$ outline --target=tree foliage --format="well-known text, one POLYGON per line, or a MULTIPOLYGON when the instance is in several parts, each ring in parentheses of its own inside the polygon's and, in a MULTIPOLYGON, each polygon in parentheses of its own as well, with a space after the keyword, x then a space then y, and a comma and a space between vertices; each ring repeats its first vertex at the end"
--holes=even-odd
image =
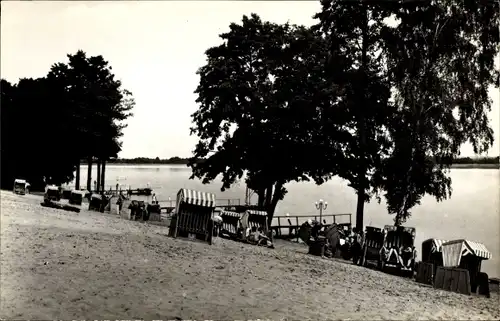
MULTIPOLYGON (((317 26, 329 42, 331 53, 339 55, 335 60, 348 59, 352 68, 344 74, 358 76, 340 78, 338 74, 328 81, 344 88, 352 96, 345 96, 345 101, 352 104, 353 121, 346 125, 352 128, 353 138, 346 141, 346 155, 350 161, 342 162, 341 177, 348 180, 358 191, 357 226, 362 215, 359 198, 362 186, 367 196, 369 187, 372 193, 384 193, 390 214, 396 214, 395 221, 400 225, 410 214, 409 210, 419 203, 424 194, 431 194, 439 201, 451 195, 451 180, 447 174, 451 161, 459 155, 460 146, 467 142, 472 143, 477 153, 487 150, 492 143, 492 132, 488 125, 486 113, 490 108, 487 92, 488 86, 498 79, 498 75, 493 69, 493 60, 498 51, 498 2, 474 1, 455 3, 449 1, 369 2, 322 1, 322 11, 315 16, 320 20, 317 26), (386 22, 390 17, 398 22, 393 28, 386 22), (365 174, 368 180, 363 184, 365 174)), ((336 137, 327 134, 332 140, 336 137)))
POLYGON ((116 157, 122 146, 118 140, 122 136, 123 123, 131 114, 134 103, 131 93, 121 88, 121 82, 114 79, 110 65, 100 56, 88 57, 82 50, 73 55, 68 55, 69 63, 54 63, 46 77, 35 79, 21 79, 15 86, 3 79, 1 88, 2 98, 1 112, 2 188, 10 188, 15 178, 27 178, 34 188, 43 188, 46 183, 60 184, 71 181, 74 177, 75 166, 79 164, 80 159, 88 157, 116 157))
POLYGON ((393 150, 379 170, 379 188, 384 191, 390 214, 396 214, 396 224, 402 224, 410 215, 410 209, 419 203, 424 194, 430 194, 440 201, 452 195, 451 179, 447 174, 453 159, 459 155, 461 146, 467 142, 472 144, 476 153, 486 152, 493 142, 493 132, 489 125, 487 114, 491 109, 491 102, 488 96, 488 86, 498 85, 498 72, 494 68, 494 58, 498 54, 499 36, 499 2, 482 1, 442 2, 406 2, 395 10, 394 14, 399 23, 396 27, 385 26, 382 31, 384 48, 388 63, 388 77, 394 90, 395 105, 390 128, 390 134, 393 150), (441 159, 439 167, 430 159, 441 159))
POLYGON ((376 194, 384 193, 390 214, 396 214, 396 223, 401 224, 410 214, 409 210, 419 203, 424 194, 431 194, 439 201, 451 195, 451 180, 447 173, 453 159, 458 158, 461 145, 471 142, 476 152, 486 151, 493 139, 486 114, 491 104, 487 95, 488 86, 498 81, 499 73, 493 70, 493 59, 498 53, 498 2, 466 0, 462 3, 447 1, 387 1, 383 2, 327 0, 321 1, 322 9, 315 17, 319 22, 311 28, 262 22, 258 16, 244 17, 241 24, 231 24, 229 33, 221 35, 224 44, 207 50, 207 64, 199 69, 200 83, 196 91, 200 108, 194 115, 192 133, 200 138, 190 165, 193 169, 193 176, 208 184, 221 174, 224 190, 247 173, 247 184, 265 196, 271 217, 276 203, 287 191, 282 187, 286 182, 313 179, 320 184, 334 176, 345 178, 358 193, 357 225, 362 225, 363 203, 376 194), (264 193, 274 186, 274 197, 264 193), (388 25, 387 19, 397 20, 395 25, 388 25), (200 158, 207 159, 195 165, 200 158))
POLYGON ((260 193, 260 205, 266 206, 270 219, 277 203, 286 193, 285 184, 290 181, 308 180, 307 174, 315 170, 312 164, 320 152, 310 141, 318 127, 319 111, 317 107, 325 98, 313 93, 322 93, 315 85, 324 83, 317 80, 323 72, 322 39, 307 28, 286 24, 280 25, 262 21, 256 14, 244 16, 241 24, 230 24, 230 32, 220 35, 223 44, 206 50, 207 64, 198 71, 200 83, 196 91, 200 108, 193 115, 194 126, 191 131, 200 138, 190 165, 194 171, 192 177, 202 178, 205 184, 222 175, 222 190, 228 188, 247 172, 246 181, 249 187, 260 193), (206 157, 205 162, 195 164, 195 160, 206 157))
MULTIPOLYGON (((339 137, 334 131, 322 130, 323 137, 319 142, 338 141, 342 147, 342 162, 326 162, 318 173, 329 176, 336 172, 342 178, 348 181, 350 186, 354 188, 358 196, 356 223, 358 228, 363 229, 363 219, 364 203, 370 199, 373 185, 370 180, 381 163, 389 148, 386 132, 390 114, 390 87, 386 77, 384 60, 381 54, 381 31, 384 25, 384 19, 389 16, 391 3, 381 4, 358 1, 321 1, 322 9, 315 17, 319 21, 313 28, 320 31, 327 42, 330 59, 326 81, 332 85, 342 89, 342 94, 334 103, 334 113, 330 113, 330 119, 337 117, 339 113, 346 115, 343 123, 339 124, 347 134, 339 137), (339 62, 344 69, 338 68, 339 62)), ((325 148, 326 158, 338 150, 336 146, 329 148, 332 144, 326 144, 325 148)))
POLYGON ((83 147, 88 148, 83 155, 77 155, 81 157, 87 156, 110 157, 116 157, 121 148, 121 144, 117 139, 122 136, 122 130, 126 125, 122 122, 132 115, 130 111, 136 105, 130 91, 121 88, 121 82, 116 80, 111 68, 102 56, 87 57, 82 50, 73 55, 68 55, 69 63, 62 63, 54 64, 48 74, 48 78, 58 85, 63 93, 61 94, 62 102, 72 108, 66 108, 67 116, 74 122, 67 124, 77 131, 78 140, 85 143, 83 147))

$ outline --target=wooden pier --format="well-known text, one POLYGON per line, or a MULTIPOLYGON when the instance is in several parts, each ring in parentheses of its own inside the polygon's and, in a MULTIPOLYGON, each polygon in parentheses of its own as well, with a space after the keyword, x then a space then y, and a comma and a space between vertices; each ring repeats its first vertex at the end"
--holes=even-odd
MULTIPOLYGON (((273 232, 275 238, 284 239, 293 239, 297 238, 298 242, 298 231, 301 225, 309 219, 318 221, 320 215, 297 215, 283 216, 279 216, 274 216, 270 228, 273 232), (286 233, 282 233, 285 229, 286 233)), ((334 223, 339 225, 348 226, 352 226, 352 214, 326 214, 322 216, 323 224, 328 226, 334 223)))
MULTIPOLYGON (((124 189, 122 188, 116 189, 116 185, 115 187, 109 185, 109 189, 105 189, 101 191, 94 190, 88 191, 92 194, 93 193, 98 193, 98 194, 102 192, 108 195, 115 196, 116 196, 120 193, 123 193, 123 195, 142 196, 151 196, 153 192, 154 192, 152 188, 147 187, 143 188, 124 189)), ((73 190, 75 186, 64 186, 60 188, 64 191, 65 190, 73 190)))

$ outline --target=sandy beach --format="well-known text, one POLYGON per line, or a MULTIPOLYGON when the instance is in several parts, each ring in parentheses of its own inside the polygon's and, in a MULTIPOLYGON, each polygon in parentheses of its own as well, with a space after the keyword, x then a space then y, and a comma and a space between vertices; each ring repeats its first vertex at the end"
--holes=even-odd
POLYGON ((1 191, 1 319, 211 319, 215 320, 252 319, 290 320, 385 319, 401 320, 408 319, 458 319, 491 320, 500 318, 499 298, 497 292, 489 299, 446 292, 420 285, 410 280, 355 266, 343 261, 323 259, 306 255, 307 247, 280 241, 274 251, 219 239, 212 245, 167 237, 165 227, 124 220, 113 215, 84 211, 76 213, 44 208, 39 205, 41 198, 33 195, 18 196, 6 191, 1 191))

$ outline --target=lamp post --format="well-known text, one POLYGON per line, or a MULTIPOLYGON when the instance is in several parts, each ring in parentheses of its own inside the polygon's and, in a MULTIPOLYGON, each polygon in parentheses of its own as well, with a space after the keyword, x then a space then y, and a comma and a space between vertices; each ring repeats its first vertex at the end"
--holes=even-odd
POLYGON ((321 226, 323 224, 322 219, 322 213, 324 209, 325 211, 328 205, 329 204, 321 199, 319 201, 315 202, 315 207, 319 210, 320 214, 320 222, 321 226))

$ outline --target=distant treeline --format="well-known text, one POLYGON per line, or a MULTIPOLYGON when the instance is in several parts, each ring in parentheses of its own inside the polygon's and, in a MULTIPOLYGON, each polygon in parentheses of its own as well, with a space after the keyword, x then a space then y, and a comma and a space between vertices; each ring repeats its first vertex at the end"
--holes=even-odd
MULTIPOLYGON (((130 159, 124 158, 120 158, 112 159, 108 160, 108 164, 181 164, 188 165, 189 158, 172 157, 167 159, 161 159, 158 157, 154 158, 139 157, 130 159)), ((86 164, 86 161, 82 160, 82 164, 86 164)))
POLYGON ((453 161, 453 164, 499 164, 500 162, 500 156, 496 156, 498 157, 477 157, 479 158, 462 157, 458 158, 453 161))
MULTIPOLYGON (((124 158, 120 158, 112 159, 107 162, 110 164, 188 164, 189 158, 181 158, 176 156, 166 159, 160 159, 159 157, 153 158, 140 157, 129 159, 124 158)), ((498 156, 496 157, 479 157, 475 158, 467 157, 461 157, 454 160, 452 164, 466 164, 470 165, 479 164, 500 164, 500 157, 498 156)), ((86 163, 85 161, 82 161, 82 165, 86 163)))

